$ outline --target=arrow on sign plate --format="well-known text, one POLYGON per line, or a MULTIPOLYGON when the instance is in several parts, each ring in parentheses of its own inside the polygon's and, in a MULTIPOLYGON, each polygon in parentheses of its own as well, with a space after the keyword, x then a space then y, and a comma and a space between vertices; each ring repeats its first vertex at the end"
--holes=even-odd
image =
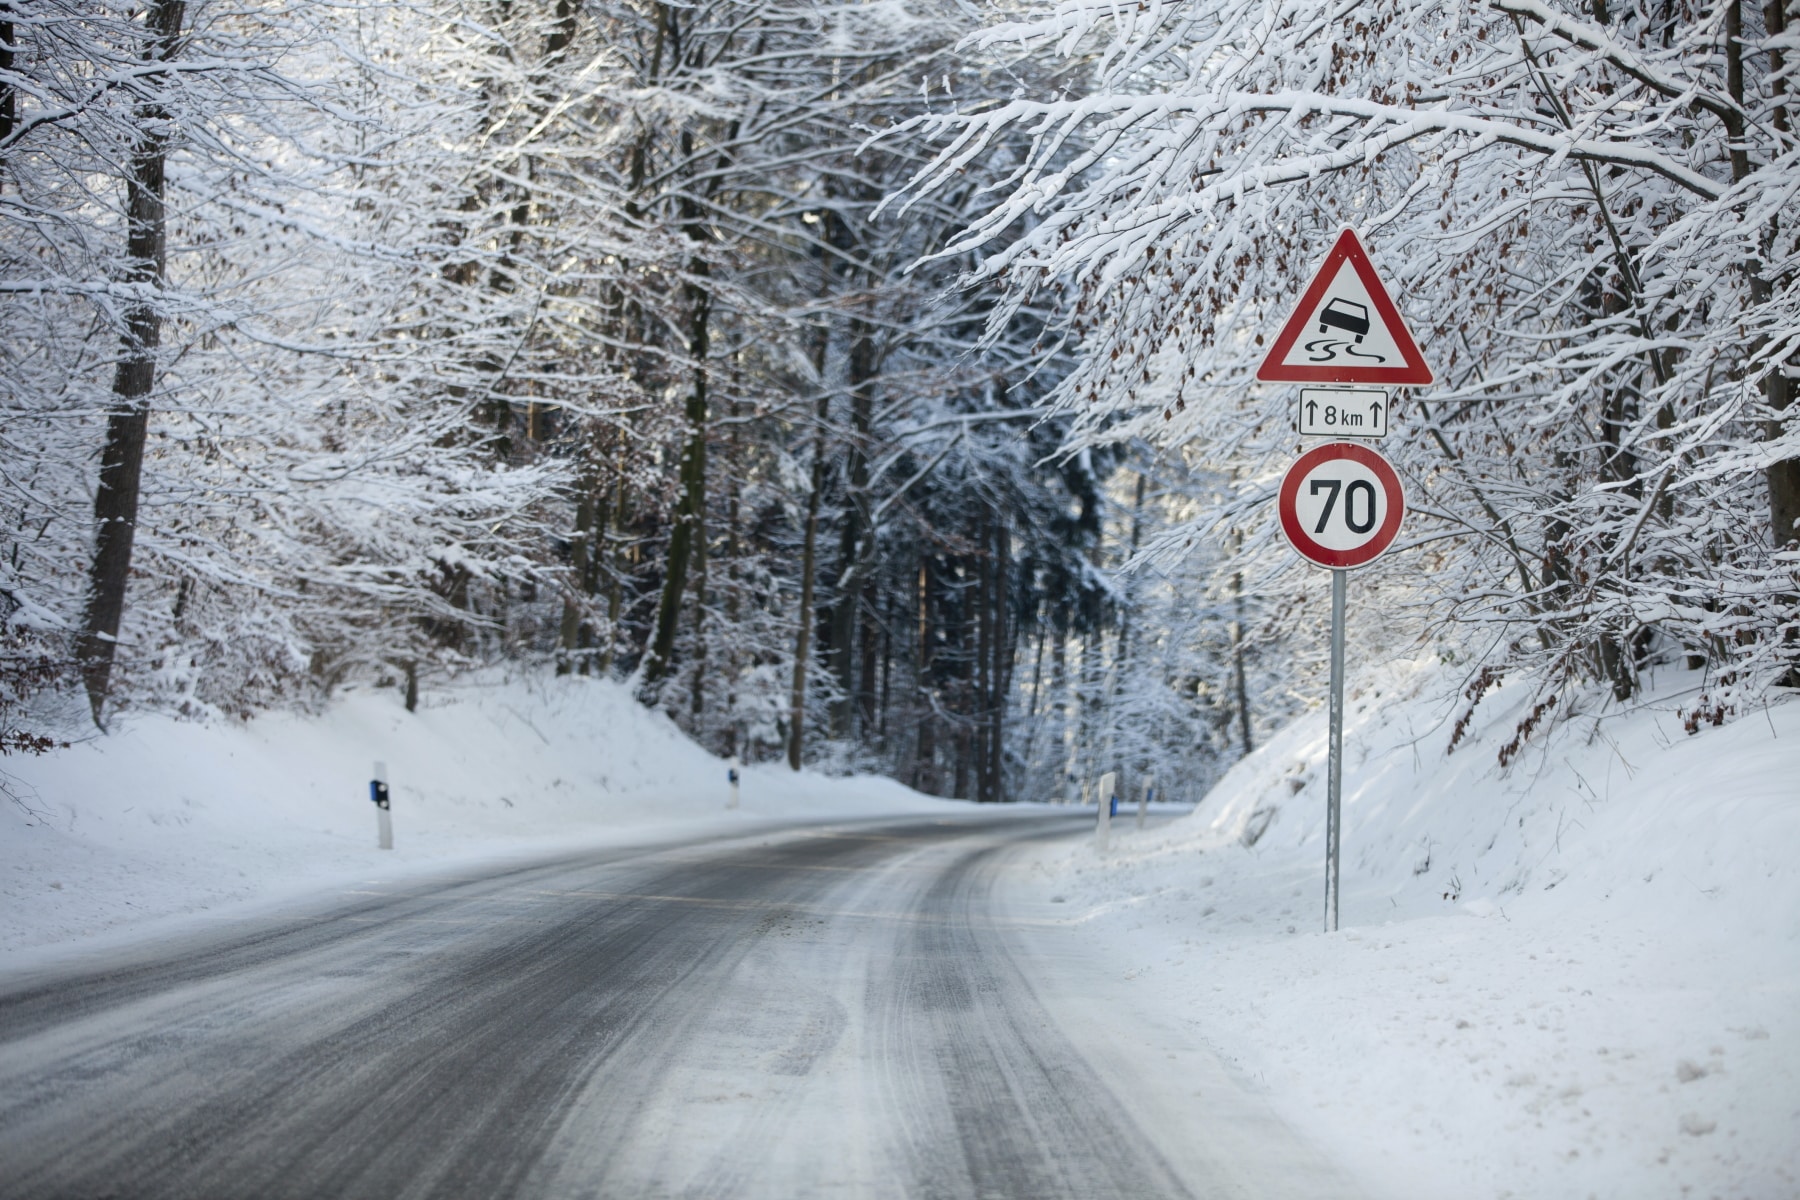
POLYGON ((1300 389, 1300 413, 1299 430, 1300 434, 1335 437, 1380 438, 1387 436, 1389 408, 1385 389, 1310 387, 1300 389))

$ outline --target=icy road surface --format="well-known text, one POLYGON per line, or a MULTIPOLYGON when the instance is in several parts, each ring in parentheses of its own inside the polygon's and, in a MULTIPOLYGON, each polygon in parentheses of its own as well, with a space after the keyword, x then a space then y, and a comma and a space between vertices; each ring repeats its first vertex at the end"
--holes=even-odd
POLYGON ((1035 838, 1074 835, 1090 822, 1040 812, 796 830, 724 841, 618 852, 359 894, 279 921, 241 922, 122 960, 12 976, 0 984, 0 1196, 237 1199, 245 1197, 822 1197, 969 1198, 1348 1197, 1355 1192, 1214 1060, 1184 1024, 1133 1013, 1122 985, 1075 955, 1062 908, 1006 900, 1010 851, 1035 838))

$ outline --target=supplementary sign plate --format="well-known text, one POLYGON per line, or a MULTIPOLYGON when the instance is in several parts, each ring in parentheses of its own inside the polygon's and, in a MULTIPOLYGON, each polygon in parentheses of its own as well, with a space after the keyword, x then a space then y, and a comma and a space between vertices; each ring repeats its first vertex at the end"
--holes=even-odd
POLYGON ((1402 386, 1431 384, 1433 375, 1355 232, 1345 228, 1310 283, 1257 371, 1258 380, 1312 383, 1360 383, 1402 386))
POLYGON ((1284 475, 1278 495, 1279 516, 1286 538, 1303 557, 1323 567, 1350 568, 1363 566, 1380 556, 1394 541, 1405 513, 1405 498, 1401 481, 1389 462, 1372 448, 1355 443, 1335 442, 1316 447, 1301 456, 1284 475))
POLYGON ((1300 388, 1299 431, 1302 435, 1379 439, 1388 433, 1389 401, 1386 389, 1318 387, 1300 388))

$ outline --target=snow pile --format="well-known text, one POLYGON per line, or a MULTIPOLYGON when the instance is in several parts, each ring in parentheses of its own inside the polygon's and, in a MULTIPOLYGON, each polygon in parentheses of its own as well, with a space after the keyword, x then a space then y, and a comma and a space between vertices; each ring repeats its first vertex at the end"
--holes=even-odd
POLYGON ((1481 702, 1453 754, 1445 748, 1468 703, 1437 665, 1407 664, 1364 677, 1347 702, 1342 932, 1322 930, 1326 720, 1322 711, 1297 722, 1232 770, 1190 818, 1139 834, 1116 826, 1104 860, 1092 845, 1040 851, 1030 890, 1063 903, 1098 955, 1131 979, 1145 1003, 1173 1007, 1378 1194, 1426 1197, 1771 1197, 1800 1195, 1800 825, 1800 705, 1789 701, 1688 736, 1679 710, 1700 679, 1665 678, 1650 700, 1623 714, 1590 696, 1549 733, 1540 728, 1505 770, 1496 761, 1538 699, 1525 684, 1494 689, 1481 702))
POLYGON ((706 831, 744 829, 769 818, 845 817, 941 809, 946 805, 879 778, 834 779, 769 764, 742 771, 741 808, 729 812, 725 764, 690 741, 668 719, 637 704, 620 684, 569 677, 526 681, 483 679, 429 698, 410 715, 392 691, 348 693, 320 717, 272 713, 245 723, 197 724, 144 715, 114 734, 39 759, 5 759, 6 785, 18 802, 0 801, 0 964, 22 962, 21 951, 231 903, 297 894, 378 874, 387 879, 456 862, 706 831), (376 850, 376 814, 367 786, 376 759, 388 766, 396 850, 376 850))

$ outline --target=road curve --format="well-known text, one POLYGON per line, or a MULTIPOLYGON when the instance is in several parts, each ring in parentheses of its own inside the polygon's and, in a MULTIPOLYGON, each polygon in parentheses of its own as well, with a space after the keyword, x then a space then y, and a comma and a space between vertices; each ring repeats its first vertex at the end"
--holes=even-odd
POLYGON ((137 1198, 694 1197, 1094 1198, 1344 1196, 1342 1184, 1215 1067, 1203 1065, 1204 1085, 1169 1102, 1168 1071, 1131 1075, 1148 1035, 1121 1051, 1115 1026, 1132 1018, 1102 997, 1060 995, 1055 974, 1056 922, 996 905, 993 890, 1011 846, 1075 829, 1067 819, 1014 815, 838 826, 548 863, 366 894, 338 907, 97 968, 14 978, 0 986, 0 1197, 137 1198))

